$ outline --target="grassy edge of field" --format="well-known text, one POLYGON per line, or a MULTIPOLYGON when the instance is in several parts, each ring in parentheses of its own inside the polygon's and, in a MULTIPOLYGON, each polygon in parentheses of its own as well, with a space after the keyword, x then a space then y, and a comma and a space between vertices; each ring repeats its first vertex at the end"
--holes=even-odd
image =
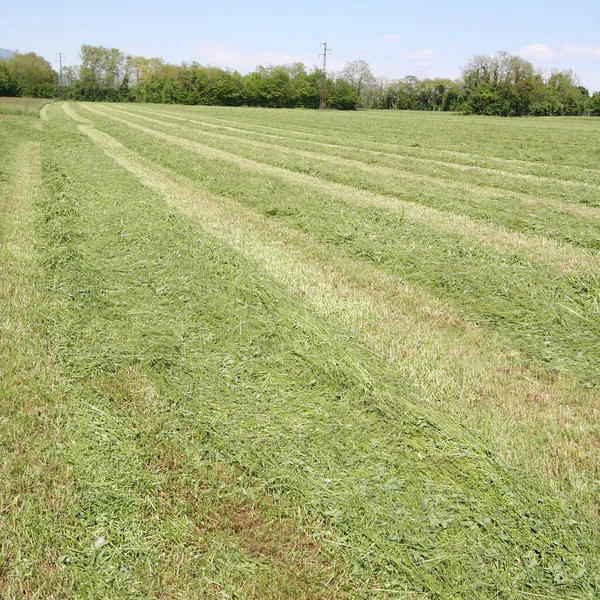
POLYGON ((20 98, 18 97, 0 97, 0 115, 27 117, 37 117, 44 120, 47 107, 50 103, 54 102, 54 99, 20 98))

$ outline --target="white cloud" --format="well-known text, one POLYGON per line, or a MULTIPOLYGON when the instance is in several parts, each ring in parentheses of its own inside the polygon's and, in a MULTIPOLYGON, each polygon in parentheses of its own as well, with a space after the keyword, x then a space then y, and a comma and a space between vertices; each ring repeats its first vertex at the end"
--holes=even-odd
POLYGON ((582 46, 566 44, 562 46, 562 52, 566 58, 600 58, 600 46, 580 45, 582 46))
POLYGON ((437 55, 435 51, 431 49, 425 49, 421 50, 416 50, 409 53, 400 55, 400 58, 404 60, 411 61, 425 62, 430 63, 436 59, 437 59, 437 55))
POLYGON ((545 60, 553 58, 555 54, 551 47, 538 43, 534 43, 536 44, 531 44, 519 50, 518 54, 522 57, 529 60, 545 60))
POLYGON ((600 75, 597 67, 600 60, 600 46, 586 45, 563 44, 551 46, 535 43, 519 49, 518 54, 524 58, 530 60, 535 64, 546 69, 553 67, 563 69, 573 69, 579 76, 585 86, 591 89, 598 89, 600 85, 600 75))
POLYGON ((259 65, 267 66, 303 62, 308 68, 319 62, 317 54, 298 53, 298 54, 259 50, 248 51, 227 44, 211 42, 202 42, 196 48, 202 62, 218 66, 231 68, 245 72, 250 71, 259 65))
POLYGON ((401 38, 401 36, 396 34, 391 34, 387 33, 389 34, 383 34, 381 37, 382 40, 391 41, 399 41, 401 38))
POLYGON ((519 50, 518 54, 526 59, 534 61, 544 61, 552 59, 560 60, 561 59, 591 59, 600 58, 600 46, 563 44, 563 45, 552 47, 543 44, 535 43, 524 47, 519 50))

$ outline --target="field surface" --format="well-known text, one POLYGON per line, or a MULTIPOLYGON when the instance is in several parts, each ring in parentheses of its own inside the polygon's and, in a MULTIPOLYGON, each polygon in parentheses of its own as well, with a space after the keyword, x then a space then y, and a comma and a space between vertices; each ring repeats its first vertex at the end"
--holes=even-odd
POLYGON ((13 115, 34 117, 38 117, 41 108, 52 101, 47 99, 26 98, 0 97, 0 115, 13 115))
POLYGON ((503 119, 402 112, 330 112, 54 102, 41 108, 31 105, 0 117, 0 598, 546 598, 600 598, 600 119, 503 119))

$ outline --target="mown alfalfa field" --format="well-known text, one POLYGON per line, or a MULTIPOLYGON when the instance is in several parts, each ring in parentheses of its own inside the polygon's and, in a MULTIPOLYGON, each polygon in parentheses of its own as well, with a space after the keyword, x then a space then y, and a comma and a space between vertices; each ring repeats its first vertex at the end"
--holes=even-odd
POLYGON ((439 114, 370 111, 356 113, 55 102, 42 108, 41 117, 7 115, 0 119, 0 445, 0 596, 8 598, 597 598, 600 594, 600 144, 600 119, 498 119, 439 114))

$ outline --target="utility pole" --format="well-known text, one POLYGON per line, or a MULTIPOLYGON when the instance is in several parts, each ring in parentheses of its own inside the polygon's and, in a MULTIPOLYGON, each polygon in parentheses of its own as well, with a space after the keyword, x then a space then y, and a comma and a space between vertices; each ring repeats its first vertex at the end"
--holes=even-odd
POLYGON ((319 44, 323 48, 323 52, 318 55, 323 57, 322 80, 320 102, 320 109, 323 110, 327 109, 327 79, 326 66, 327 52, 331 53, 331 49, 327 49, 327 42, 319 44))
POLYGON ((59 87, 62 87, 63 83, 63 71, 62 64, 64 58, 65 58, 60 52, 55 54, 58 57, 57 62, 59 62, 59 87))

